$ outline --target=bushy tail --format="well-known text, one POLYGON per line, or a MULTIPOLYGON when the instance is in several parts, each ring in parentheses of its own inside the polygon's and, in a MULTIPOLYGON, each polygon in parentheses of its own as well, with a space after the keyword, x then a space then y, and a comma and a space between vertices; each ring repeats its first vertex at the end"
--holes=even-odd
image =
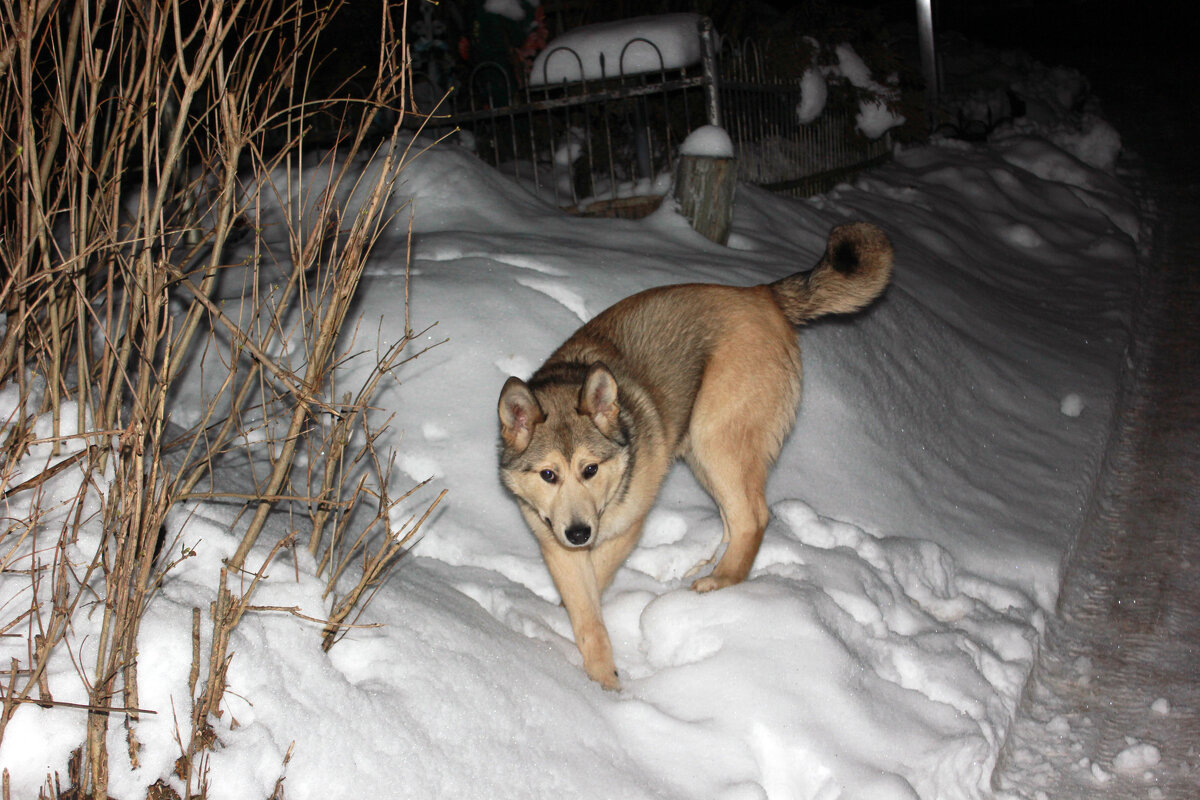
POLYGON ((889 282, 893 260, 893 249, 885 233, 872 223, 859 222, 835 227, 830 233, 825 254, 812 270, 793 274, 768 285, 776 301, 791 324, 798 326, 823 315, 850 313, 864 308, 881 294, 889 282))

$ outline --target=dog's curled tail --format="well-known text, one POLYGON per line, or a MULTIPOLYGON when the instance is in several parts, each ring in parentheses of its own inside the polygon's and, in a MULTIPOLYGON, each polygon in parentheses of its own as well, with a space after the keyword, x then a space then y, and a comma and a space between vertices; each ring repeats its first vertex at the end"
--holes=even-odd
POLYGON ((825 254, 812 270, 791 275, 767 285, 791 325, 800 326, 813 319, 829 314, 840 314, 858 311, 874 301, 885 289, 890 279, 893 260, 893 249, 887 236, 880 228, 870 223, 858 222, 835 227, 830 233, 825 254))

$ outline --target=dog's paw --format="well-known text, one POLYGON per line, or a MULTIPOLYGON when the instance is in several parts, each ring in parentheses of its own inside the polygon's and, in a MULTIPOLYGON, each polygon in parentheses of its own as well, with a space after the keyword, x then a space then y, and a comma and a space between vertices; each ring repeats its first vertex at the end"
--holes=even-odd
POLYGON ((612 691, 621 691, 621 686, 617 670, 614 668, 609 671, 604 671, 593 674, 589 671, 589 677, 601 685, 605 690, 612 691))
POLYGON ((730 578, 714 575, 709 575, 693 582, 691 589, 699 593, 704 593, 724 588, 738 583, 738 581, 730 578))

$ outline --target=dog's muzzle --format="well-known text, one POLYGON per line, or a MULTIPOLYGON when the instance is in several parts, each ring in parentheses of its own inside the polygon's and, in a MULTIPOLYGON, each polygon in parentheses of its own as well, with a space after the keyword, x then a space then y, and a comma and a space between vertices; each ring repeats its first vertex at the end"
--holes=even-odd
POLYGON ((585 524, 577 523, 570 526, 565 530, 564 535, 569 544, 575 546, 582 546, 587 544, 591 537, 591 527, 585 524))

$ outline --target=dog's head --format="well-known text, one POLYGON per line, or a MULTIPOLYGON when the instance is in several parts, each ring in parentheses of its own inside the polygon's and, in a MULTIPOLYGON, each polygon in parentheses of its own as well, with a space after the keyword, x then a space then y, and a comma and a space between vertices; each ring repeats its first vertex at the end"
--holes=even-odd
POLYGON ((550 533, 563 547, 580 548, 594 544, 600 529, 600 521, 605 509, 622 495, 629 463, 628 437, 621 420, 617 382, 607 367, 598 363, 589 367, 583 381, 546 381, 533 388, 515 377, 508 380, 501 393, 498 406, 501 429, 501 478, 522 504, 531 525, 539 522, 546 529, 534 533, 550 533))

